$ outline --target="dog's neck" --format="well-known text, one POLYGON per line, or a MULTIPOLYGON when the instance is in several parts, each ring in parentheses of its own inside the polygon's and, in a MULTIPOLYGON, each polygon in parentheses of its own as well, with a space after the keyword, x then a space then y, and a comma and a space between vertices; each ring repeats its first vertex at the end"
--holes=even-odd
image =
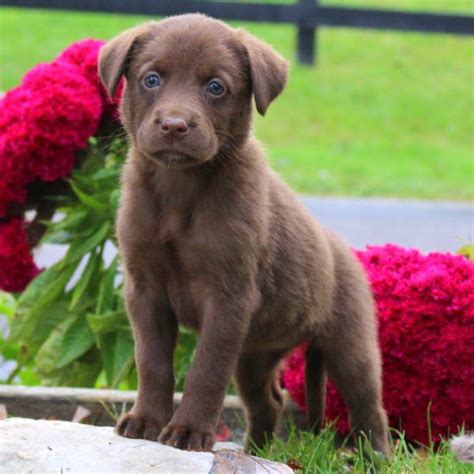
POLYGON ((228 150, 220 150, 217 155, 204 164, 184 169, 172 169, 164 167, 140 153, 134 146, 131 151, 131 156, 134 170, 138 174, 140 185, 155 196, 165 200, 180 201, 192 200, 202 192, 211 187, 226 176, 224 182, 231 182, 239 177, 245 169, 249 170, 256 165, 251 161, 258 161, 258 154, 251 151, 258 146, 254 137, 249 137, 238 149, 228 150))
POLYGON ((243 189, 260 189, 258 181, 263 174, 259 169, 262 162, 257 143, 253 139, 249 139, 236 155, 224 154, 211 160, 207 164, 180 170, 164 168, 157 163, 139 153, 136 148, 132 147, 124 171, 127 176, 125 181, 129 192, 140 195, 139 199, 146 201, 149 211, 148 218, 155 219, 158 224, 155 237, 162 243, 177 237, 190 225, 191 216, 195 215, 199 208, 209 206, 210 201, 216 205, 226 201, 235 201, 243 189))
POLYGON ((140 177, 141 184, 152 194, 166 199, 177 198, 182 198, 186 195, 190 195, 194 194, 201 189, 218 173, 221 166, 217 163, 208 163, 198 166, 181 169, 174 169, 165 167, 134 150, 133 155, 133 164, 140 177))

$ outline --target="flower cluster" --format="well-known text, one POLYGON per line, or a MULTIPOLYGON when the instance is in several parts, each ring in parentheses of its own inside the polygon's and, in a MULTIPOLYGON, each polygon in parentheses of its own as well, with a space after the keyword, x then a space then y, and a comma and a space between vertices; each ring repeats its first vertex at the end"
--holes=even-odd
POLYGON ((85 39, 74 44, 62 52, 55 61, 59 63, 63 63, 72 64, 80 68, 84 76, 89 82, 97 87, 98 91, 102 98, 103 104, 103 111, 102 120, 106 119, 118 119, 118 106, 122 93, 123 85, 123 81, 120 82, 113 99, 111 99, 105 89, 103 88, 99 78, 97 64, 99 50, 103 44, 103 41, 91 39, 85 39))
POLYGON ((28 283, 32 279, 37 275, 39 271, 34 262, 27 241, 27 235, 24 228, 23 222, 19 219, 12 219, 7 222, 0 224, 0 288, 12 292, 22 290, 28 283))
MULTIPOLYGON (((8 222, 11 218, 21 216, 30 200, 29 192, 35 183, 55 181, 68 175, 74 166, 77 152, 87 146, 89 138, 97 131, 103 117, 110 114, 112 105, 100 83, 97 72, 97 56, 103 41, 89 39, 74 43, 50 63, 37 65, 24 77, 20 86, 7 93, 0 101, 0 219, 14 227, 20 221, 8 222)), ((3 258, 10 256, 9 266, 0 265, 0 289, 8 290, 14 288, 20 291, 34 275, 34 271, 26 272, 24 276, 19 276, 20 270, 31 258, 28 247, 21 246, 23 257, 14 258, 18 250, 17 242, 3 235, 11 226, 1 225, 0 233, 3 245, 1 250, 3 258), (18 268, 13 268, 16 261, 18 268)))
MULTIPOLYGON (((381 247, 372 247, 356 253, 368 273, 377 304, 379 324, 379 337, 383 359, 383 396, 391 427, 404 431, 408 439, 427 444, 430 439, 430 432, 433 441, 439 441, 440 437, 456 433, 462 425, 468 430, 474 429, 474 267, 474 263, 462 256, 434 253, 424 256, 416 250, 409 250, 391 245, 381 247)), ((305 408, 304 385, 305 345, 295 350, 287 359, 282 381, 299 407, 305 408)), ((326 417, 336 421, 341 432, 348 433, 347 413, 341 397, 329 382, 328 387, 326 417)))

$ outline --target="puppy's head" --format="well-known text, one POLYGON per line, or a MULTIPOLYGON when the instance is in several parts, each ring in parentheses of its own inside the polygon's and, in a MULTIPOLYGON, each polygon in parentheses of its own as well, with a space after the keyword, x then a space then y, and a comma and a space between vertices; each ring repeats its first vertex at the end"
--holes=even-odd
POLYGON ((136 148, 147 157, 166 167, 179 169, 198 165, 210 160, 220 152, 234 149, 241 144, 249 133, 252 94, 258 110, 263 116, 270 104, 283 90, 287 77, 287 62, 270 47, 244 31, 230 28, 223 22, 198 14, 188 14, 169 18, 159 22, 150 22, 127 31, 114 38, 102 48, 99 58, 99 71, 101 79, 109 94, 113 95, 123 75, 127 79, 121 106, 122 121, 136 148))

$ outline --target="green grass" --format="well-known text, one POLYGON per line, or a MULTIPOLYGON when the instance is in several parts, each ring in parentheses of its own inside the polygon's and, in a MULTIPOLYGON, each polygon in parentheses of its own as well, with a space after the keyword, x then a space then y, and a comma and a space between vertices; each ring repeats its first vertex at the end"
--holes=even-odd
POLYGON ((288 464, 297 472, 306 473, 325 474, 350 472, 354 474, 376 473, 385 474, 455 474, 472 473, 472 467, 459 462, 450 450, 448 442, 443 441, 435 452, 432 448, 417 449, 408 445, 402 436, 392 446, 392 456, 388 461, 381 458, 369 448, 366 456, 362 456, 363 449, 358 450, 343 448, 336 449, 334 445, 335 433, 331 428, 326 428, 317 436, 310 433, 300 431, 294 427, 290 426, 287 440, 276 438, 264 448, 257 451, 257 456, 288 464))
MULTIPOLYGON (((428 35, 341 29, 323 29, 319 36, 319 63, 317 68, 303 67, 292 61, 290 80, 287 90, 270 108, 266 118, 256 118, 257 135, 265 143, 274 166, 298 191, 309 194, 412 197, 434 199, 472 199, 474 195, 474 42, 471 38, 442 35, 428 35)), ((139 23, 145 17, 13 9, 4 7, 0 12, 0 89, 8 89, 18 84, 26 70, 41 61, 49 61, 71 42, 86 37, 109 38, 124 29, 139 23)), ((339 0, 332 3, 472 13, 474 4, 469 0, 339 0)), ((292 26, 252 24, 243 25, 253 33, 274 45, 285 57, 292 60, 295 52, 295 30, 292 26)))

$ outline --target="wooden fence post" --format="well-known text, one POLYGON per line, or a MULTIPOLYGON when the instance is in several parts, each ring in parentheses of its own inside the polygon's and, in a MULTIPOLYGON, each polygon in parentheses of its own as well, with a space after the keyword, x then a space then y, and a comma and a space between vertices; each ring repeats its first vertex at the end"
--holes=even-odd
POLYGON ((309 13, 313 8, 319 4, 319 0, 299 0, 300 11, 302 12, 302 16, 298 24, 297 43, 297 59, 301 64, 310 65, 316 64, 317 60, 317 26, 312 26, 309 24, 305 23, 305 11, 309 13))

